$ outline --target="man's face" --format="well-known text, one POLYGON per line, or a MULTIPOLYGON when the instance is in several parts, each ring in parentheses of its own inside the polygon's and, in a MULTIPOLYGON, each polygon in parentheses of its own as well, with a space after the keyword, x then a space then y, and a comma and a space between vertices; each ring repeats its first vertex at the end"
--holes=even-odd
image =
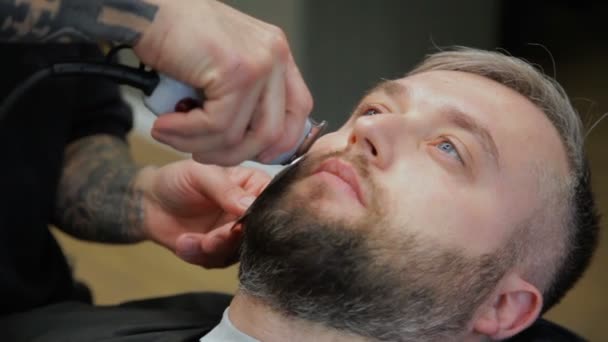
POLYGON ((519 231, 542 206, 541 168, 551 170, 552 174, 566 175, 568 169, 566 156, 557 132, 544 114, 524 97, 493 81, 466 72, 432 71, 385 83, 364 97, 347 123, 336 132, 324 136, 315 143, 305 160, 267 192, 246 222, 241 282, 255 295, 266 298, 276 308, 290 314, 363 335, 392 339, 433 340, 465 332, 475 311, 505 273, 512 270, 514 259, 509 250, 519 231))
POLYGON ((493 81, 467 73, 448 71, 434 71, 415 75, 384 84, 364 97, 348 122, 336 132, 323 137, 311 148, 310 155, 317 156, 336 151, 342 151, 346 163, 355 156, 363 156, 368 163, 364 171, 355 169, 363 203, 359 202, 352 188, 328 172, 315 173, 294 186, 294 193, 306 194, 319 187, 324 189, 312 204, 321 217, 358 220, 369 214, 369 204, 377 204, 387 219, 404 229, 411 230, 446 246, 458 248, 472 256, 493 252, 507 240, 520 223, 540 209, 540 173, 544 168, 558 175, 566 175, 568 171, 566 156, 556 130, 541 111, 521 95, 493 81))

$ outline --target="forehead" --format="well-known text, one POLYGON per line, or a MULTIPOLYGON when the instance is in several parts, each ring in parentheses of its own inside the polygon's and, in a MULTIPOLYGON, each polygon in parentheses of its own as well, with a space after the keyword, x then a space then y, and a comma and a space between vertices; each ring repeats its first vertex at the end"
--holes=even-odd
POLYGON ((522 120, 533 121, 537 124, 545 123, 552 126, 543 112, 529 100, 514 90, 490 79, 477 75, 465 72, 440 70, 423 72, 395 80, 384 81, 369 91, 366 96, 384 95, 407 104, 406 108, 410 105, 432 105, 436 107, 443 105, 451 105, 470 114, 476 119, 492 118, 492 120, 505 116, 498 113, 493 114, 497 111, 510 113, 509 121, 516 118, 514 112, 523 113, 515 119, 522 120), (508 110, 510 106, 515 106, 517 110, 508 110))

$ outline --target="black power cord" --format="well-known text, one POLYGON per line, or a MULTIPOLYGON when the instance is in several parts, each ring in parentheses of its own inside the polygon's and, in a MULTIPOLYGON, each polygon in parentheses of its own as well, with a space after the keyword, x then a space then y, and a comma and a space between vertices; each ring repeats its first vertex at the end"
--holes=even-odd
POLYGON ((139 68, 135 68, 119 64, 111 63, 112 57, 121 49, 128 48, 125 46, 117 46, 109 52, 105 62, 90 62, 58 63, 37 71, 12 90, 0 106, 0 124, 9 114, 12 107, 29 91, 42 81, 50 77, 89 76, 105 78, 117 83, 131 86, 140 89, 145 95, 150 95, 159 83, 159 77, 157 73, 150 70, 146 70, 144 65, 140 64, 139 68))

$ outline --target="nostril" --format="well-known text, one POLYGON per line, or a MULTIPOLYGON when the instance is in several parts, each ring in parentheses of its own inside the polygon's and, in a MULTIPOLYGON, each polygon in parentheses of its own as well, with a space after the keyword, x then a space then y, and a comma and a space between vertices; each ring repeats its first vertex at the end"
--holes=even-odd
POLYGON ((366 141, 369 145, 371 149, 371 152, 374 157, 377 157, 377 150, 372 142, 368 139, 366 139, 366 141))

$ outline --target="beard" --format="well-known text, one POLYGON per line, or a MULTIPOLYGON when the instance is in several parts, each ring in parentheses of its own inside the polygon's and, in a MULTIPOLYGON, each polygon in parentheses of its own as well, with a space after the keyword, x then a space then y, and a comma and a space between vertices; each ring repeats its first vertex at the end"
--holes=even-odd
POLYGON ((470 258, 461 249, 445 247, 390 220, 390 215, 381 206, 384 191, 373 181, 366 158, 360 157, 348 158, 343 153, 337 152, 315 158, 309 156, 267 187, 255 202, 249 215, 243 220, 244 234, 241 250, 239 276, 241 291, 289 318, 318 323, 324 326, 375 340, 392 341, 443 341, 457 339, 464 334, 476 310, 492 291, 515 259, 506 246, 495 253, 470 258), (298 192, 293 190, 298 183, 310 176, 315 167, 328 158, 338 156, 349 161, 369 190, 370 204, 357 220, 320 215, 316 201, 323 198, 330 189, 319 184, 298 192))

